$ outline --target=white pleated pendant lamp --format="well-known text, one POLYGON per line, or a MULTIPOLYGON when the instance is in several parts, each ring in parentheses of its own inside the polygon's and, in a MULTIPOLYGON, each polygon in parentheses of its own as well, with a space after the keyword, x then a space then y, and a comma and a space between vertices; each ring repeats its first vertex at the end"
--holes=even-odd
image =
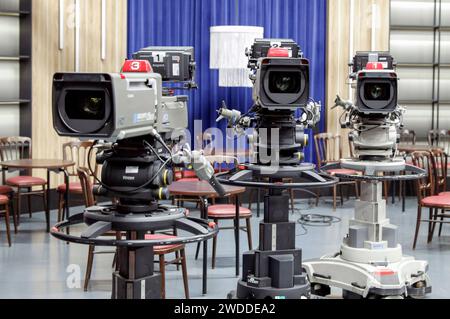
POLYGON ((245 53, 246 49, 251 47, 256 39, 264 37, 264 28, 252 26, 215 26, 210 28, 211 34, 210 63, 210 68, 219 70, 219 86, 224 87, 252 87, 252 83, 249 78, 249 73, 247 68, 248 64, 248 59, 245 53))

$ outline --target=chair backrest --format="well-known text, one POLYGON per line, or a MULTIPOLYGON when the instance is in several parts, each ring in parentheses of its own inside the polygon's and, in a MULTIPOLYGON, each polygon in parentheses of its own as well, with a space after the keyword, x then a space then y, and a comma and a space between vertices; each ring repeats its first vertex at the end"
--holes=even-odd
POLYGON ((219 173, 224 171, 224 164, 227 168, 228 167, 232 165, 236 168, 240 167, 239 166, 239 161, 237 157, 230 156, 224 155, 208 155, 210 156, 205 156, 206 160, 211 163, 216 170, 216 172, 220 172, 219 173))
POLYGON ((448 154, 450 151, 450 131, 446 130, 430 130, 428 136, 428 141, 429 145, 433 146, 440 147, 448 154))
POLYGON ((350 138, 350 136, 349 134, 348 140, 349 146, 349 150, 350 156, 351 158, 355 158, 355 147, 353 139, 350 138))
POLYGON ((441 149, 432 149, 431 154, 432 154, 434 158, 435 167, 434 174, 435 172, 436 186, 436 193, 445 192, 446 190, 447 183, 448 167, 448 159, 446 153, 441 149))
POLYGON ((4 137, 0 139, 0 157, 2 161, 8 161, 26 159, 32 159, 32 142, 31 138, 25 137, 4 137))
MULTIPOLYGON (((0 157, 1 161, 11 161, 25 159, 32 159, 32 142, 31 138, 25 137, 21 137, 17 136, 15 137, 4 137, 0 138, 0 157)), ((6 177, 6 172, 4 170, 2 173, 2 180, 4 184, 6 177)), ((23 171, 25 171, 27 175, 31 175, 33 170, 29 169, 23 171)))
POLYGON ((419 202, 423 198, 429 196, 435 195, 435 170, 436 164, 435 166, 434 158, 430 152, 424 151, 419 151, 411 154, 414 166, 424 169, 427 173, 427 176, 421 179, 417 180, 417 193, 419 202))
POLYGON ((76 141, 63 144, 63 159, 67 161, 71 161, 75 163, 75 166, 68 168, 68 172, 70 176, 78 176, 77 170, 80 168, 84 168, 88 169, 89 167, 88 163, 90 163, 95 175, 97 175, 98 166, 95 159, 96 153, 95 149, 92 151, 89 159, 89 151, 93 145, 93 142, 87 141, 76 141))
POLYGON ((319 167, 320 167, 328 163, 339 162, 342 158, 342 141, 341 136, 337 134, 327 133, 317 134, 314 138, 315 142, 316 154, 318 161, 319 167))
POLYGON ((212 134, 208 133, 203 133, 205 134, 200 134, 196 136, 197 148, 201 148, 199 149, 202 150, 206 151, 209 155, 214 155, 216 150, 215 147, 213 138, 212 134))
POLYGON ((417 137, 415 131, 407 129, 404 129, 400 131, 400 143, 410 145, 415 145, 417 141, 417 137))
POLYGON ((86 207, 90 207, 95 206, 95 199, 93 193, 93 189, 91 181, 91 177, 89 173, 89 170, 85 168, 78 168, 77 171, 78 176, 82 187, 83 195, 86 207))

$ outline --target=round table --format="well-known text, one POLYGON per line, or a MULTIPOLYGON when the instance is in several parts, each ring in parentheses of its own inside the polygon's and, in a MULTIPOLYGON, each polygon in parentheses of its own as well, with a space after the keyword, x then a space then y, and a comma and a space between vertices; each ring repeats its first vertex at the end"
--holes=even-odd
MULTIPOLYGON (((169 191, 172 196, 180 196, 200 199, 201 218, 207 220, 208 218, 208 199, 211 199, 220 197, 208 182, 198 180, 200 181, 176 182, 169 186, 169 191)), ((235 198, 236 211, 235 220, 235 231, 236 253, 236 276, 239 276, 240 263, 239 261, 240 249, 239 245, 240 235, 240 231, 239 227, 240 221, 240 214, 239 210, 240 206, 239 195, 245 192, 247 188, 241 187, 229 186, 223 185, 226 192, 226 197, 234 196, 235 198)), ((207 240, 203 244, 203 294, 207 294, 207 240)), ((196 259, 198 257, 200 245, 197 249, 196 259)))
POLYGON ((29 169, 43 169, 47 170, 47 205, 45 213, 46 221, 46 231, 50 233, 50 172, 59 173, 64 173, 65 179, 66 188, 65 197, 65 205, 64 210, 66 219, 70 217, 69 208, 69 175, 67 171, 67 168, 75 166, 75 162, 62 160, 52 159, 23 159, 19 160, 14 160, 10 161, 0 162, 2 172, 9 171, 29 169))

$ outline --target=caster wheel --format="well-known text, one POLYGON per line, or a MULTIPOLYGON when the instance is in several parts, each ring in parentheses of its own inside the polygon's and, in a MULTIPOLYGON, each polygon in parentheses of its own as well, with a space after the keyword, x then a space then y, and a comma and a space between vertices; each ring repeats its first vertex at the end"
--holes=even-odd
POLYGON ((328 286, 321 284, 312 283, 311 286, 311 294, 314 295, 321 297, 325 297, 331 294, 331 288, 328 286))
MULTIPOLYGON (((426 288, 426 286, 427 286, 425 281, 419 281, 412 286, 414 290, 415 289, 420 290, 426 288)), ((408 295, 407 299, 424 299, 426 297, 425 294, 417 294, 411 295, 412 294, 408 295)))
POLYGON ((227 295, 227 299, 230 300, 238 299, 236 297, 236 293, 237 292, 233 291, 231 292, 227 295))
POLYGON ((343 299, 363 299, 363 297, 362 296, 352 292, 351 291, 343 290, 343 299))

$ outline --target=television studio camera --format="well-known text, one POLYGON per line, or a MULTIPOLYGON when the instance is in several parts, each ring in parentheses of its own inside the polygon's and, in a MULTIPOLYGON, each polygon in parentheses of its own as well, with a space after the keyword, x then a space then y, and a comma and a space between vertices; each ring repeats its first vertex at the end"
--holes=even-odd
POLYGON ((431 292, 430 282, 427 275, 428 263, 402 254, 402 247, 398 243, 398 227, 391 224, 386 213, 386 201, 382 196, 383 182, 414 180, 424 177, 425 171, 407 164, 403 158, 398 158, 397 146, 399 141, 398 129, 402 126, 405 109, 398 105, 398 78, 395 68, 394 58, 387 52, 358 52, 350 65, 352 86, 355 90, 355 103, 344 101, 338 96, 336 106, 345 109, 341 119, 341 127, 351 129, 349 137, 354 147, 355 159, 342 159, 341 163, 328 165, 322 168, 323 171, 342 168, 355 172, 336 175, 337 177, 361 182, 361 198, 355 202, 355 219, 350 221, 349 232, 342 245, 339 253, 322 257, 318 260, 306 261, 304 266, 312 287, 312 293, 321 297, 329 295, 332 287, 343 289, 343 298, 420 298, 431 292))
MULTIPOLYGON (((118 270, 113 275, 112 299, 160 299, 161 275, 153 273, 154 246, 192 243, 208 240, 216 235, 218 230, 214 224, 186 216, 186 209, 158 204, 159 200, 168 199, 168 187, 173 181, 172 165, 192 165, 200 178, 209 181, 219 194, 224 195, 224 190, 215 178, 213 168, 200 153, 185 147, 173 152, 174 145, 182 142, 187 124, 187 96, 174 96, 173 91, 163 88, 163 81, 189 83, 189 87, 193 87, 193 48, 178 48, 170 47, 166 53, 161 47, 156 47, 154 55, 167 56, 163 67, 153 68, 149 60, 127 60, 120 74, 98 73, 56 73, 53 80, 53 115, 54 127, 60 136, 96 140, 95 145, 89 152, 89 159, 95 150, 97 164, 102 165, 101 178, 95 177, 97 184, 94 188, 95 195, 118 199, 116 204, 86 208, 85 212, 69 218, 52 229, 53 236, 64 241, 97 246, 116 246, 118 253, 118 270), (165 240, 145 240, 147 232, 174 230, 186 231, 190 236, 170 238, 165 240), (64 232, 71 226, 82 224, 89 226, 77 237, 64 232), (112 232, 119 237, 105 237, 112 232)), ((145 48, 145 53, 152 57, 152 48, 145 48)))
POLYGON ((267 189, 268 193, 264 201, 264 219, 260 225, 259 249, 243 254, 243 272, 236 291, 229 294, 228 298, 251 299, 296 299, 309 298, 310 288, 306 275, 302 269, 302 251, 296 248, 296 223, 289 220, 289 201, 288 190, 331 186, 337 183, 335 179, 315 172, 314 164, 303 163, 304 156, 303 151, 309 142, 305 129, 314 127, 320 119, 321 105, 309 99, 309 61, 304 58, 299 46, 293 40, 275 39, 257 39, 247 54, 249 58, 250 77, 254 84, 253 93, 254 105, 246 114, 224 107, 218 111, 219 115, 218 120, 227 119, 230 126, 239 134, 250 128, 254 128, 253 136, 249 137, 249 142, 253 141, 256 149, 254 159, 251 163, 244 163, 245 169, 223 174, 218 176, 219 181, 224 184, 241 186, 258 189, 267 189), (296 111, 303 111, 298 119, 296 111))

